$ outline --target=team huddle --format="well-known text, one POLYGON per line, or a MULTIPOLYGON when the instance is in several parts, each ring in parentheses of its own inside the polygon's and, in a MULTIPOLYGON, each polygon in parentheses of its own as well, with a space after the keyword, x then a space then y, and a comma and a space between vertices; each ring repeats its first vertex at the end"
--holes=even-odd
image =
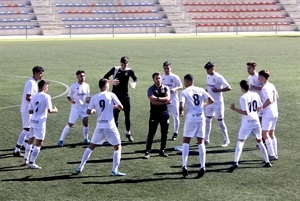
MULTIPOLYGON (((174 129, 172 140, 176 141, 179 133, 180 117, 186 116, 183 130, 182 159, 182 174, 185 178, 188 174, 188 168, 189 145, 191 138, 197 138, 200 162, 200 168, 196 177, 201 178, 205 174, 206 152, 206 147, 211 143, 210 138, 211 127, 213 117, 217 119, 223 135, 223 142, 220 146, 226 148, 230 143, 227 129, 224 119, 224 105, 223 92, 231 91, 231 86, 220 73, 216 73, 214 62, 208 62, 204 67, 207 73, 207 84, 205 89, 194 85, 194 77, 190 74, 185 75, 182 83, 178 75, 174 74, 170 62, 163 62, 164 75, 157 72, 151 74, 154 84, 148 88, 147 95, 150 102, 150 108, 149 127, 144 158, 149 159, 151 155, 152 143, 159 124, 161 128, 161 140, 159 156, 166 157, 167 135, 169 131, 169 119, 172 115, 174 129), (184 84, 185 88, 179 93, 184 84)), ((121 159, 121 139, 118 127, 118 119, 120 111, 124 111, 126 131, 125 135, 129 142, 134 141, 131 131, 130 113, 131 109, 128 87, 135 89, 137 82, 137 77, 132 69, 128 67, 129 58, 125 56, 120 59, 120 66, 115 66, 98 81, 99 92, 91 97, 89 85, 85 81, 85 71, 81 70, 76 71, 77 82, 71 85, 67 95, 67 99, 71 105, 68 123, 63 129, 57 145, 61 147, 65 144, 65 139, 78 118, 82 119, 83 129, 83 142, 88 145, 83 154, 80 165, 76 169, 76 173, 81 173, 86 163, 94 149, 106 141, 114 147, 113 162, 111 174, 115 176, 123 176, 127 174, 118 171, 121 159), (88 116, 97 113, 97 122, 91 139, 89 139, 88 116), (110 85, 114 85, 110 93, 110 85), (134 82, 129 82, 130 77, 134 82)), ((241 80, 240 85, 242 93, 240 100, 240 109, 236 108, 234 104, 230 104, 230 109, 242 115, 242 119, 235 151, 234 162, 227 172, 233 172, 239 165, 239 161, 245 141, 251 133, 255 134, 257 145, 264 160, 264 167, 272 167, 270 161, 278 159, 277 146, 277 140, 275 136, 275 129, 278 116, 277 102, 279 95, 274 85, 268 81, 270 74, 266 69, 256 73, 256 62, 247 62, 247 70, 249 75, 248 80, 241 80)), ((49 83, 42 79, 44 69, 38 65, 32 69, 33 75, 25 84, 22 98, 21 113, 23 128, 19 136, 13 155, 24 158, 23 164, 32 169, 42 169, 35 162, 40 152, 46 133, 46 122, 48 113, 54 113, 58 112, 57 108, 52 106, 51 97, 47 94, 49 83), (21 154, 22 145, 25 149, 25 153, 21 154)))

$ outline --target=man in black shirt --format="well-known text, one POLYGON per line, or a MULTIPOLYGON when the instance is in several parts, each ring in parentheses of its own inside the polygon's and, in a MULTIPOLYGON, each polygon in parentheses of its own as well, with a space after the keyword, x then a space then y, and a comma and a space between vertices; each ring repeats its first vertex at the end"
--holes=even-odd
MULTIPOLYGON (((108 72, 104 75, 104 78, 109 79, 109 77, 113 75, 113 80, 109 81, 113 84, 113 87, 112 92, 115 93, 122 104, 124 108, 123 109, 125 116, 126 136, 130 142, 133 142, 134 140, 131 134, 130 128, 131 124, 130 119, 130 108, 131 110, 130 101, 130 97, 128 91, 128 86, 134 89, 136 86, 137 78, 134 72, 131 68, 128 67, 129 59, 127 56, 125 56, 121 58, 120 62, 120 66, 116 66, 114 67, 108 72), (129 77, 133 78, 133 82, 129 83, 129 77)), ((118 126, 118 119, 120 110, 115 108, 114 113, 114 117, 117 128, 118 126)))
POLYGON ((167 104, 170 104, 170 91, 168 87, 164 85, 162 85, 162 79, 160 74, 156 72, 152 76, 154 83, 147 91, 147 95, 150 101, 150 109, 149 128, 147 140, 146 145, 145 159, 149 159, 154 136, 156 132, 159 123, 161 127, 161 144, 160 151, 159 155, 163 157, 168 157, 168 156, 165 152, 167 137, 169 125, 169 115, 167 107, 167 104))

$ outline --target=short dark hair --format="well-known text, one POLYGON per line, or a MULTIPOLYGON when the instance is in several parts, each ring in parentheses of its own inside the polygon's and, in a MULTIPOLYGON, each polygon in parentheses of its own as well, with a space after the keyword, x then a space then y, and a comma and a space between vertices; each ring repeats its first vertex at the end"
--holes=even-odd
POLYGON ((169 61, 165 61, 163 64, 163 67, 168 66, 172 65, 171 64, 169 61))
POLYGON ((255 61, 249 61, 251 62, 246 62, 248 63, 245 65, 250 66, 254 68, 257 66, 257 65, 255 61))
POLYGON ((193 81, 194 80, 193 75, 189 74, 187 74, 184 76, 184 80, 191 81, 193 81))
POLYGON ((104 78, 103 78, 99 80, 99 88, 101 89, 108 83, 108 79, 104 78))
POLYGON ((245 80, 241 80, 240 83, 240 87, 246 91, 250 91, 248 90, 250 89, 249 82, 245 80))
POLYGON ((127 64, 129 62, 129 58, 126 56, 124 56, 120 59, 120 63, 125 64, 127 64))
POLYGON ((78 70, 76 73, 76 75, 79 75, 83 73, 85 74, 85 71, 83 70, 78 70))
POLYGON ((262 70, 258 73, 261 77, 262 75, 267 81, 270 75, 269 71, 267 70, 262 70))
POLYGON ((208 70, 214 67, 215 65, 213 62, 209 61, 209 62, 205 64, 204 68, 207 70, 208 70))
POLYGON ((49 82, 44 80, 40 80, 38 83, 38 87, 40 91, 47 83, 49 86, 49 82))
POLYGON ((33 74, 34 73, 44 72, 44 68, 40 66, 35 66, 32 70, 33 74))
POLYGON ((159 76, 161 74, 159 72, 155 72, 152 74, 152 78, 153 80, 155 76, 159 76))

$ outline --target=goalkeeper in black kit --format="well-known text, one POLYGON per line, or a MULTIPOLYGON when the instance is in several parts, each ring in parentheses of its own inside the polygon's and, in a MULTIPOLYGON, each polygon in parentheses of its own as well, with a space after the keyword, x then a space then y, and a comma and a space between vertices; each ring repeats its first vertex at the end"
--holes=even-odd
MULTIPOLYGON (((120 66, 115 66, 108 72, 104 75, 104 78, 109 79, 109 77, 113 76, 113 79, 110 80, 110 83, 113 84, 112 92, 115 93, 122 104, 124 108, 123 109, 125 117, 126 136, 130 142, 133 142, 134 140, 131 133, 130 126, 131 128, 130 114, 131 108, 130 101, 130 97, 128 91, 128 87, 134 89, 136 86, 137 81, 137 77, 132 69, 128 67, 129 59, 127 56, 123 56, 120 60, 120 66), (129 81, 130 76, 132 78, 133 82, 129 82, 129 81)), ((120 110, 116 109, 114 111, 114 117, 117 128, 118 126, 118 121, 120 110)))

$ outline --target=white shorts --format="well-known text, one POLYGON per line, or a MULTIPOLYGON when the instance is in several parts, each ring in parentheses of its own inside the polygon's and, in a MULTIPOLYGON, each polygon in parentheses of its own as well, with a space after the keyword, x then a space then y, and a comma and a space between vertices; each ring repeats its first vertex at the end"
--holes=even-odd
POLYGON ((241 126, 239 131, 238 138, 239 139, 246 140, 252 132, 253 132, 256 138, 257 139, 261 139, 262 137, 261 128, 259 124, 257 124, 253 126, 248 127, 250 126, 241 126))
POLYGON ((262 130, 265 131, 275 130, 278 117, 272 117, 274 118, 268 117, 264 117, 263 115, 261 124, 262 126, 262 130))
POLYGON ((80 117, 82 121, 84 119, 82 118, 88 117, 88 114, 86 113, 87 109, 86 107, 81 108, 71 107, 71 109, 69 117, 69 123, 75 124, 78 118, 80 117))
POLYGON ((178 104, 172 105, 173 104, 167 106, 169 114, 171 115, 169 116, 179 116, 179 105, 178 104))
POLYGON ((188 137, 192 138, 193 137, 204 138, 205 128, 205 124, 203 122, 205 121, 201 121, 199 122, 185 122, 184 124, 183 135, 184 137, 188 137))
POLYGON ((216 102, 218 103, 213 103, 209 105, 206 106, 206 111, 205 115, 209 117, 215 117, 217 119, 223 119, 224 117, 224 103, 222 102, 216 102))
POLYGON ((29 133, 29 138, 35 137, 35 139, 42 140, 44 140, 46 132, 46 128, 32 128, 31 126, 29 133))
POLYGON ((21 114, 22 124, 23 128, 30 128, 30 119, 32 115, 27 111, 28 112, 21 112, 21 114))
POLYGON ((119 132, 117 128, 118 127, 113 127, 115 128, 95 128, 91 141, 94 144, 100 145, 107 141, 112 145, 114 146, 122 143, 121 142, 121 141, 119 132))

